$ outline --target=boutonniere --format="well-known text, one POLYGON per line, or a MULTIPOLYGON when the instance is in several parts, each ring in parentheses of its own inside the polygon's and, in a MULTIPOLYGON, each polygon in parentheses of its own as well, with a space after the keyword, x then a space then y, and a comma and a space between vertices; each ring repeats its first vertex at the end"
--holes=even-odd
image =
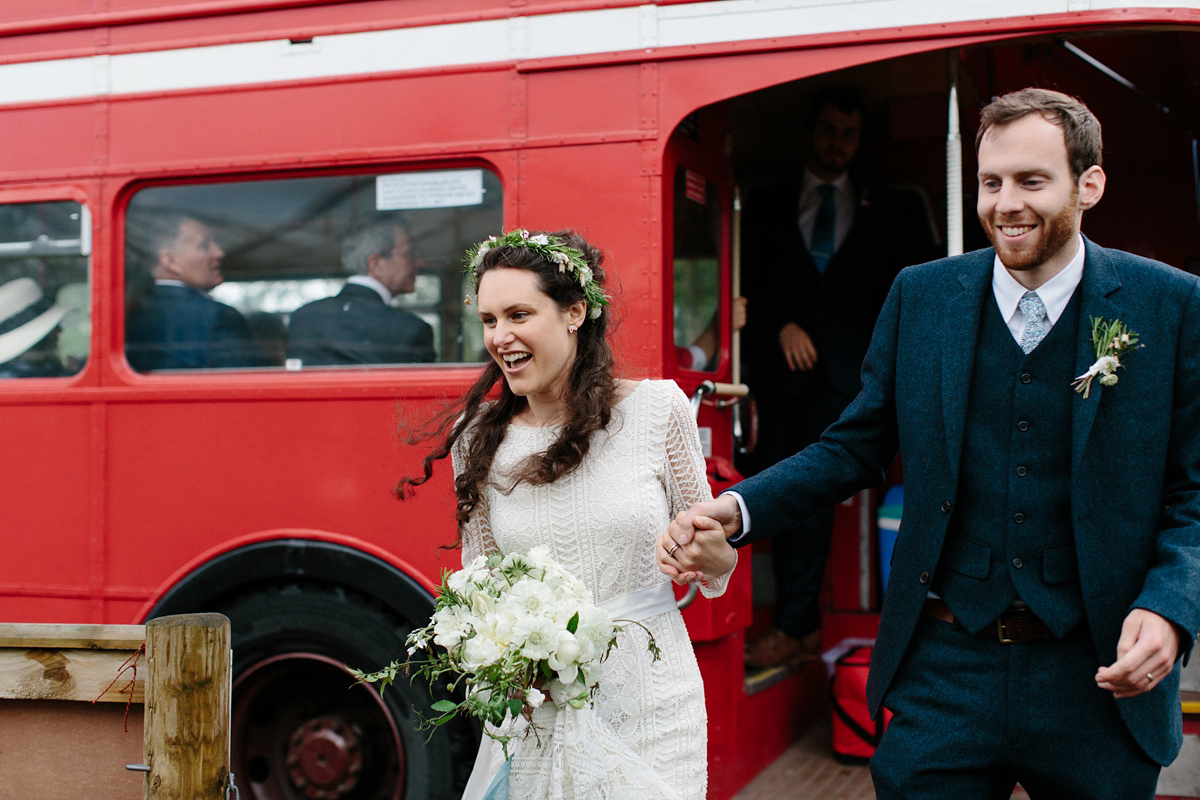
POLYGON ((1073 380, 1072 385, 1086 400, 1089 396, 1092 380, 1098 376, 1102 386, 1112 386, 1118 382, 1117 369, 1123 366, 1122 359, 1135 350, 1145 346, 1138 344, 1139 334, 1131 330, 1119 319, 1108 322, 1099 317, 1091 317, 1092 325, 1092 341, 1097 359, 1084 374, 1073 380))

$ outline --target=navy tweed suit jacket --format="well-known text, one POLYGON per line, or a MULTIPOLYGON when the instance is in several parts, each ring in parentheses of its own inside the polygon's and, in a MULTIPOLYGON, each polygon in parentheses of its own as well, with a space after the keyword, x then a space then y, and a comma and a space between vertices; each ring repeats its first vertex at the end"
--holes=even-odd
MULTIPOLYGON (((1169 266, 1086 241, 1075 374, 1083 374, 1095 359, 1089 318, 1119 319, 1140 334, 1143 347, 1126 359, 1116 385, 1104 388, 1094 381, 1089 398, 1073 395, 1071 450, 1071 514, 1086 616, 1101 664, 1114 662, 1123 619, 1134 607, 1155 611, 1188 633, 1183 655, 1186 660, 1200 622, 1200 279, 1169 266)), ((863 488, 879 484, 898 450, 904 456, 905 506, 868 683, 868 702, 876 715, 914 631, 938 562, 956 496, 973 362, 984 302, 992 302, 991 281, 994 250, 988 249, 904 269, 894 282, 877 324, 862 371, 863 390, 817 444, 734 487, 746 501, 752 528, 739 545, 772 535, 863 488)), ((1182 743, 1178 665, 1151 693, 1116 701, 1125 725, 1148 756, 1162 765, 1172 762, 1182 743)))

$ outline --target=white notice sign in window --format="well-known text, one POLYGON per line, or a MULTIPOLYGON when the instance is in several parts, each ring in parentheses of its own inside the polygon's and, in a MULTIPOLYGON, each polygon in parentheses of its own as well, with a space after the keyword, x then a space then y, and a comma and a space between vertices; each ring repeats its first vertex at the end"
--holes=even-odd
POLYGON ((483 203, 483 170, 471 169, 381 175, 376 177, 376 210, 389 210, 435 208, 476 205, 483 203))

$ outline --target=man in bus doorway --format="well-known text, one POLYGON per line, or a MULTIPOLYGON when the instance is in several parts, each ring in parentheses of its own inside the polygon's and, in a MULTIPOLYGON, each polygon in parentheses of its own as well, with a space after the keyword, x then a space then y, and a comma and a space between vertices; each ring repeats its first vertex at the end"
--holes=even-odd
MULTIPOLYGON (((862 135, 864 111, 861 96, 848 86, 820 90, 810 105, 805 125, 805 165, 802 174, 751 193, 743 218, 743 256, 750 313, 748 340, 749 382, 756 399, 762 433, 756 452, 742 464, 748 475, 779 462, 818 440, 822 431, 834 422, 860 389, 859 370, 887 290, 900 267, 932 258, 930 227, 920 204, 915 219, 896 191, 870 191, 850 176, 862 135)), ((748 645, 745 662, 753 668, 766 668, 817 658, 820 650, 819 598, 834 520, 832 505, 771 541, 775 604, 772 630, 748 645)))
POLYGON ((899 449, 905 461, 906 501, 867 686, 869 708, 895 713, 870 766, 879 798, 1007 798, 1018 780, 1033 798, 1152 799, 1160 766, 1172 763, 1182 744, 1179 688, 1181 661, 1191 652, 1200 615, 1200 279, 1160 263, 1096 245, 1080 235, 1081 218, 1104 194, 1100 125, 1083 103, 1057 92, 1029 89, 1003 96, 984 109, 976 142, 979 167, 978 217, 995 247, 907 269, 894 281, 863 369, 864 389, 819 443, 680 516, 659 542, 665 572, 699 568, 687 545, 697 513, 715 518, 738 545, 772 534, 865 486, 876 485, 899 449))
POLYGON ((127 228, 127 282, 131 290, 126 323, 126 356, 137 371, 265 366, 265 357, 254 343, 248 323, 236 309, 212 299, 207 293, 225 280, 220 265, 225 254, 206 225, 194 218, 174 213, 130 213, 127 228), (147 277, 153 283, 141 291, 147 277))
POLYGON ((394 216, 383 216, 358 225, 342 240, 341 254, 343 268, 351 275, 339 294, 304 305, 294 312, 289 323, 288 359, 300 359, 303 366, 361 364, 419 363, 435 361, 432 326, 412 313, 391 305, 395 296, 415 292, 418 271, 424 265, 405 226, 394 216))

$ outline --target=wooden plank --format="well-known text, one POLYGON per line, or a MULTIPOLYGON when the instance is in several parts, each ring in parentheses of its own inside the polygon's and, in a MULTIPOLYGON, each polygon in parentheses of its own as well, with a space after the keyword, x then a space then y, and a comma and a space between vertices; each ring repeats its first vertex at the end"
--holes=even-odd
POLYGON ((0 704, 0 798, 30 800, 136 800, 141 797, 143 778, 141 773, 126 771, 125 764, 142 762, 142 707, 136 704, 129 708, 126 722, 124 707, 114 704, 94 705, 76 702, 8 700, 0 704))
POLYGON ((114 702, 126 703, 130 700, 130 683, 132 679, 132 703, 143 703, 146 668, 144 656, 139 659, 136 680, 132 669, 121 672, 122 667, 137 650, 110 650, 18 648, 0 648, 0 698, 26 700, 60 700, 114 702))
POLYGON ((146 695, 145 763, 151 770, 145 776, 145 800, 225 800, 229 779, 231 677, 230 620, 222 614, 189 614, 153 619, 147 625, 147 656, 149 679, 146 695))
POLYGON ((0 623, 0 647, 60 649, 137 650, 145 640, 145 625, 92 625, 0 623))

